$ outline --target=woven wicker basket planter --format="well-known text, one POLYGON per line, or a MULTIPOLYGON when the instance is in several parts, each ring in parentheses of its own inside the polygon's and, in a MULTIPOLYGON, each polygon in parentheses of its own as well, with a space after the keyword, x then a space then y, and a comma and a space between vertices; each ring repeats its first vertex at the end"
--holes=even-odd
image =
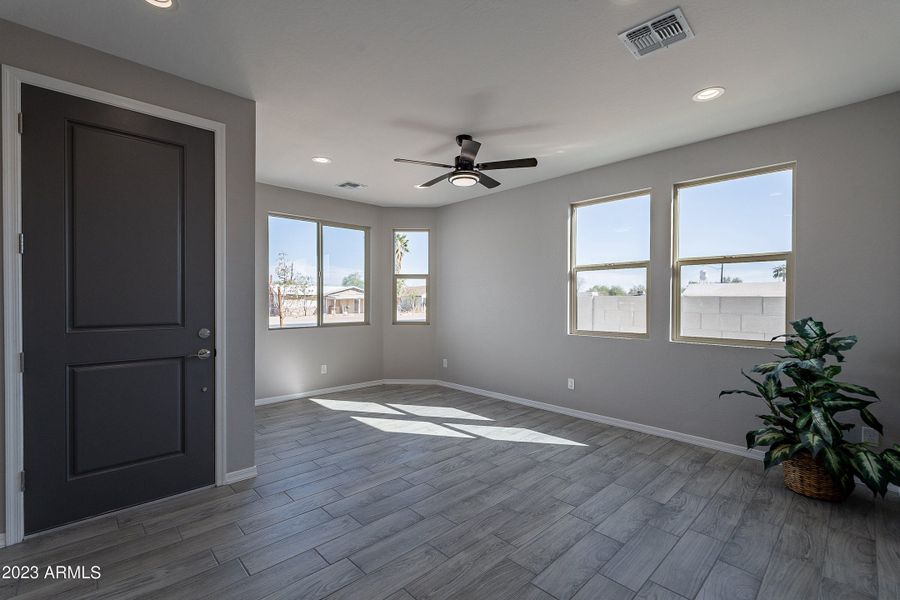
POLYGON ((837 484, 819 460, 813 458, 809 452, 804 451, 797 453, 794 457, 783 462, 783 476, 785 486, 796 493, 812 498, 834 502, 844 501, 852 490, 844 490, 837 484))

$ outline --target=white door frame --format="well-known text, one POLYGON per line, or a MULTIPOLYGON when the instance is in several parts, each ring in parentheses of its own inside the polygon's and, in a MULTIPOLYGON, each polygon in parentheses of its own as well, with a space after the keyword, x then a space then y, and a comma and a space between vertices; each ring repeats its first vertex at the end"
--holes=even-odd
POLYGON ((226 271, 225 254, 226 230, 225 209, 226 163, 225 158, 226 126, 222 123, 16 68, 2 65, 2 91, 3 259, 3 323, 5 431, 5 541, 7 545, 18 543, 24 537, 24 504, 20 478, 23 467, 23 392, 20 356, 22 349, 22 268, 18 245, 21 227, 21 146, 18 131, 18 115, 21 110, 21 84, 28 84, 212 131, 215 136, 215 294, 216 346, 215 391, 215 429, 216 485, 223 485, 226 481, 226 328, 225 309, 226 271))

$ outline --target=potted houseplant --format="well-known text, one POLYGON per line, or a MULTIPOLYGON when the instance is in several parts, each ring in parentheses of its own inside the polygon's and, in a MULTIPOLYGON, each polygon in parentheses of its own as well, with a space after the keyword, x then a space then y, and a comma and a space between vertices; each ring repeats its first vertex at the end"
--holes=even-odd
POLYGON ((868 408, 879 399, 874 391, 863 386, 838 380, 845 353, 857 343, 857 336, 842 336, 827 332, 821 322, 806 318, 791 323, 794 332, 774 339, 784 338, 784 355, 777 355, 778 360, 757 365, 751 370, 761 377, 755 378, 741 371, 753 384, 755 390, 726 390, 719 394, 743 394, 762 399, 768 408, 767 414, 757 415, 766 426, 746 433, 747 448, 766 447, 764 465, 766 470, 783 462, 785 487, 806 496, 834 501, 843 500, 853 489, 857 477, 875 494, 885 495, 889 483, 900 484, 900 443, 879 452, 869 444, 846 441, 844 434, 856 426, 837 419, 839 413, 856 412, 863 423, 882 434, 883 427, 868 408))

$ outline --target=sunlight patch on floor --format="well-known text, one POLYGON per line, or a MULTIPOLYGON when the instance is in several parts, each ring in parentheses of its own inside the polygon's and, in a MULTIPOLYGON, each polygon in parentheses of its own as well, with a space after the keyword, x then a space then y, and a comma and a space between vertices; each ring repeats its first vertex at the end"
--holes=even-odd
POLYGON ((383 414, 402 415, 402 413, 377 403, 371 402, 352 401, 311 398, 312 401, 328 409, 339 411, 357 412, 383 414))
POLYGON ((475 420, 494 421, 492 419, 455 408, 439 406, 426 406, 399 404, 393 404, 389 403, 387 406, 418 416, 429 418, 464 419, 475 420))
POLYGON ((466 434, 440 425, 427 422, 401 420, 395 419, 387 419, 367 417, 358 417, 354 416, 353 419, 386 432, 448 437, 465 438, 472 439, 472 436, 466 434))
POLYGON ((444 423, 445 426, 452 427, 478 436, 497 441, 503 441, 577 446, 587 446, 585 444, 524 428, 475 425, 468 424, 444 423))

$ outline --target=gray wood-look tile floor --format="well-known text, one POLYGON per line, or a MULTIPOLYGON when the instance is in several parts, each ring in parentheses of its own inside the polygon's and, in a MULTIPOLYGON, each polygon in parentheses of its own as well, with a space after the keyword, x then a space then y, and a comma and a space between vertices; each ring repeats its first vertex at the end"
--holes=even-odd
POLYGON ((203 490, 40 535, 0 551, 0 565, 99 565, 101 579, 0 581, 0 598, 145 598, 426 600, 461 599, 509 600, 750 599, 900 599, 900 499, 874 500, 861 489, 841 506, 811 501, 783 489, 778 469, 765 475, 756 461, 643 434, 438 387, 422 386, 381 386, 326 396, 323 404, 303 399, 257 409, 257 477, 228 486, 203 490))

